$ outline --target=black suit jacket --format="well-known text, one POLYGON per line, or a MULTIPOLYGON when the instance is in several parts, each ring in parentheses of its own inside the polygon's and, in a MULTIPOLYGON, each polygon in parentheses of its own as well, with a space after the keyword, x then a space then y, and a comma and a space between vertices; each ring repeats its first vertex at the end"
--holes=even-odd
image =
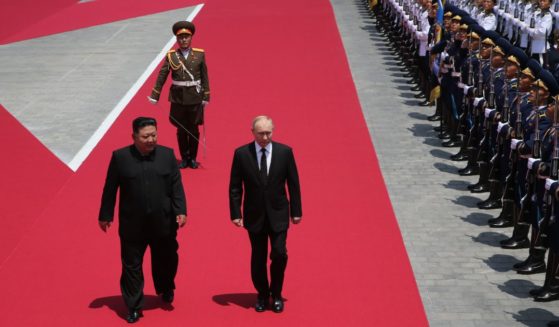
POLYGON ((262 228, 267 217, 273 230, 277 232, 286 230, 289 225, 289 217, 302 217, 302 212, 300 188, 297 169, 293 153, 291 148, 280 143, 272 142, 272 156, 266 186, 261 180, 258 167, 255 142, 252 142, 235 150, 231 172, 229 191, 230 209, 231 219, 243 218, 245 228, 252 232, 259 232, 262 228), (289 201, 287 196, 286 185, 289 192, 289 201))
POLYGON ((119 234, 121 238, 128 240, 141 240, 153 237, 160 237, 175 234, 178 227, 176 216, 180 214, 186 214, 186 202, 180 172, 172 149, 162 146, 156 146, 155 150, 147 157, 142 157, 134 145, 130 145, 121 149, 114 151, 110 162, 104 187, 99 216, 99 220, 106 221, 113 221, 117 190, 120 189, 119 202, 119 234))

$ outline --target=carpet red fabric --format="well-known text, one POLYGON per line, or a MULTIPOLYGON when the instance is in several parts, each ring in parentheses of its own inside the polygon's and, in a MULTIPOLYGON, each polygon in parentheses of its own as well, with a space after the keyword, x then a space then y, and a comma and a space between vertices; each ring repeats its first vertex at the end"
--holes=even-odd
MULTIPOLYGON (((213 98, 207 110, 207 155, 200 158, 202 169, 182 171, 188 200, 189 222, 179 233, 180 259, 175 304, 165 308, 155 297, 147 261, 144 266, 146 277, 146 305, 141 324, 176 326, 257 326, 424 326, 428 325, 414 278, 360 107, 330 3, 325 0, 287 0, 280 2, 250 0, 230 1, 208 1, 195 20, 197 31, 193 46, 206 49, 213 98), (270 312, 256 314, 251 307, 255 298, 249 275, 249 242, 245 231, 234 227, 229 221, 227 191, 230 165, 234 148, 251 140, 250 121, 258 113, 273 116, 276 125, 275 140, 293 146, 301 177, 304 216, 301 225, 291 227, 288 239, 289 259, 285 285, 286 311, 279 316, 270 312)), ((77 324, 85 326, 119 326, 126 311, 120 296, 118 282, 120 272, 119 245, 116 225, 105 235, 98 229, 96 220, 103 183, 111 151, 130 142, 130 121, 137 115, 152 115, 159 120, 160 144, 176 147, 174 132, 167 119, 168 103, 150 106, 145 99, 157 77, 153 74, 77 172, 70 175, 64 168, 55 193, 23 234, 18 246, 0 268, 1 305, 0 326, 68 326, 77 324)), ((154 4, 139 0, 132 11, 137 15, 145 14, 154 4)), ((24 179, 25 185, 43 187, 43 180, 24 179)), ((18 148, 9 143, 8 154, 18 148)), ((60 168, 53 158, 47 164, 60 168)), ((27 196, 17 192, 20 203, 27 196)))

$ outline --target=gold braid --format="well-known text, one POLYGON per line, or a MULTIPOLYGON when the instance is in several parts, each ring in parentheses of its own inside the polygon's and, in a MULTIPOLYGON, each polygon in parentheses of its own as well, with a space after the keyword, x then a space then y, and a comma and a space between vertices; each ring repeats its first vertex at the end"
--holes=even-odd
MULTIPOLYGON (((171 69, 176 71, 177 70, 180 68, 181 68, 180 61, 180 59, 178 64, 176 64, 174 63, 171 57, 171 53, 174 53, 172 52, 168 52, 167 55, 168 61, 170 65, 171 69)), ((177 57, 178 59, 178 55, 176 55, 177 57)))

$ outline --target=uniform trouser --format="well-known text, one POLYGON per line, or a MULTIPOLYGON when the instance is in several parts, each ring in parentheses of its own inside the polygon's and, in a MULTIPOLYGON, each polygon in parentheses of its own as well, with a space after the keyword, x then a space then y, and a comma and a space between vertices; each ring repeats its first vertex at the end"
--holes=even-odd
POLYGON ((258 298, 267 299, 270 294, 275 298, 281 298, 285 271, 288 259, 286 246, 287 230, 275 233, 267 222, 260 232, 255 233, 249 231, 249 236, 251 244, 251 276, 253 284, 258 293, 258 298), (270 269, 271 282, 268 282, 267 266, 268 240, 269 238, 271 246, 270 258, 271 262, 270 269))
POLYGON ((201 123, 200 118, 201 113, 200 112, 199 104, 191 105, 184 105, 173 103, 171 103, 170 117, 170 121, 177 129, 177 139, 180 153, 183 160, 187 160, 191 159, 196 160, 199 142, 199 130, 198 125, 201 123))
POLYGON ((144 254, 148 245, 150 248, 151 254, 152 276, 157 295, 175 289, 174 279, 178 268, 178 244, 176 240, 176 235, 171 235, 166 237, 141 241, 130 241, 121 239, 121 250, 122 272, 120 282, 121 292, 124 300, 129 310, 138 310, 142 308, 143 296, 144 279, 142 266, 144 254))

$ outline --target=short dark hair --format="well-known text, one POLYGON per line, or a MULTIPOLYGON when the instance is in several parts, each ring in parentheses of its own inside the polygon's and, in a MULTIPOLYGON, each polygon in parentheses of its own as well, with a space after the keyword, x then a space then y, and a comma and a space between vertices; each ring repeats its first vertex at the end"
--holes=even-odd
POLYGON ((157 129, 157 122, 155 118, 147 117, 138 117, 133 120, 132 125, 133 133, 136 134, 138 133, 140 129, 146 126, 155 126, 157 129))

